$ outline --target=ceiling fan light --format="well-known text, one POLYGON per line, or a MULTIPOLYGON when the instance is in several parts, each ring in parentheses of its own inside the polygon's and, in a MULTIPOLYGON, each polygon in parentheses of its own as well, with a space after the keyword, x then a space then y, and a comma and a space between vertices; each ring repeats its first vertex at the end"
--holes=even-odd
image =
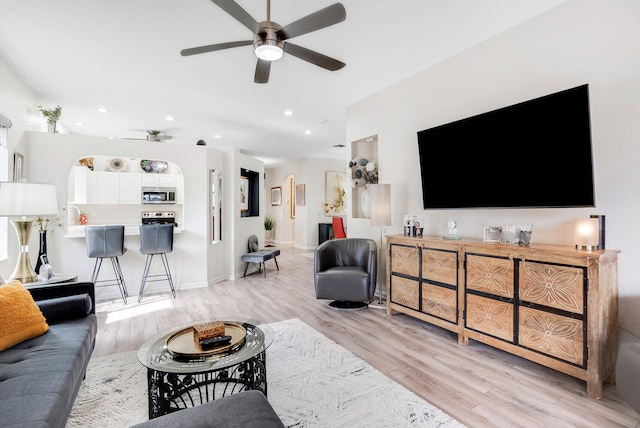
POLYGON ((255 53, 258 58, 263 60, 270 61, 275 61, 280 59, 283 55, 283 50, 280 46, 267 44, 263 44, 255 47, 255 53))

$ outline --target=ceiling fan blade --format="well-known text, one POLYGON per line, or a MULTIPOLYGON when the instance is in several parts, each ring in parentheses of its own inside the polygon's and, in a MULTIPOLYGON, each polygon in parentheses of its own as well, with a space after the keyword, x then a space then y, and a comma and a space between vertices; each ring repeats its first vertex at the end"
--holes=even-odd
POLYGON ((197 47, 185 49, 179 53, 183 56, 187 56, 204 53, 226 49, 243 46, 252 45, 254 41, 250 40, 240 41, 208 45, 197 47))
POLYGON ((270 73, 271 61, 261 60, 263 59, 258 59, 255 72, 254 81, 256 83, 268 83, 270 73))
POLYGON ((341 3, 336 3, 323 9, 317 11, 283 27, 278 32, 278 34, 282 40, 284 40, 298 36, 318 30, 343 21, 346 19, 346 11, 344 7, 341 3))
POLYGON ((284 43, 284 51, 287 53, 318 66, 331 71, 335 71, 343 68, 346 64, 333 58, 327 56, 306 48, 290 43, 284 43))
POLYGON ((266 33, 265 29, 251 16, 241 7, 233 0, 211 0, 211 1, 249 29, 255 34, 266 33))

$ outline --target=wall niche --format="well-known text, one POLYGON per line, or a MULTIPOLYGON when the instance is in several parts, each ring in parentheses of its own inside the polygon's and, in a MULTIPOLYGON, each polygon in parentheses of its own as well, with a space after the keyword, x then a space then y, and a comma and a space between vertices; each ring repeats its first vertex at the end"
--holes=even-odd
MULTIPOLYGON (((353 218, 369 218, 370 203, 369 199, 369 184, 365 184, 366 180, 362 179, 356 181, 356 171, 360 169, 360 173, 364 173, 364 166, 360 165, 351 167, 351 182, 356 184, 351 193, 352 201, 352 214, 353 218)), ((371 184, 375 184, 379 182, 377 177, 379 164, 378 163, 378 135, 374 135, 351 142, 351 160, 362 159, 373 162, 375 166, 375 172, 371 172, 371 176, 375 176, 375 180, 371 184)))

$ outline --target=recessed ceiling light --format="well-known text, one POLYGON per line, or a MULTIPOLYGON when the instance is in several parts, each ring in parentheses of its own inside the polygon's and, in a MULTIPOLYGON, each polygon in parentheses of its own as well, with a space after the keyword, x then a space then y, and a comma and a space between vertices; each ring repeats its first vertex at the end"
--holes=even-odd
POLYGON ((293 114, 294 113, 290 110, 285 110, 284 113, 285 116, 292 116, 293 114))
POLYGON ((96 110, 101 113, 107 113, 110 111, 106 108, 102 107, 98 107, 96 110))
POLYGON ((76 122, 75 125, 80 127, 84 126, 84 123, 80 122, 76 122))
POLYGON ((305 130, 304 133, 305 135, 309 135, 311 134, 311 130, 305 130))
POLYGON ((172 121, 175 119, 171 116, 169 115, 165 117, 165 120, 168 121, 172 121))
POLYGON ((217 135, 214 135, 215 140, 216 139, 220 139, 222 138, 220 134, 215 134, 217 135))

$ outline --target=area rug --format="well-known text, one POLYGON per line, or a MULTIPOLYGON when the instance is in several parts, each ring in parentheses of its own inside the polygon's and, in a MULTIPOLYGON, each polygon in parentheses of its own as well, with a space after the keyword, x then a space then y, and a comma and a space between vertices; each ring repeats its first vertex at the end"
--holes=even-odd
MULTIPOLYGON (((270 403, 287 427, 394 427, 424 427, 457 428, 463 425, 381 373, 365 362, 298 319, 292 319, 270 324, 274 332, 274 341, 267 351, 268 397, 270 403)), ((137 361, 137 352, 127 352, 92 359, 66 427, 126 427, 147 420, 148 410, 146 387, 146 369, 137 361)))

